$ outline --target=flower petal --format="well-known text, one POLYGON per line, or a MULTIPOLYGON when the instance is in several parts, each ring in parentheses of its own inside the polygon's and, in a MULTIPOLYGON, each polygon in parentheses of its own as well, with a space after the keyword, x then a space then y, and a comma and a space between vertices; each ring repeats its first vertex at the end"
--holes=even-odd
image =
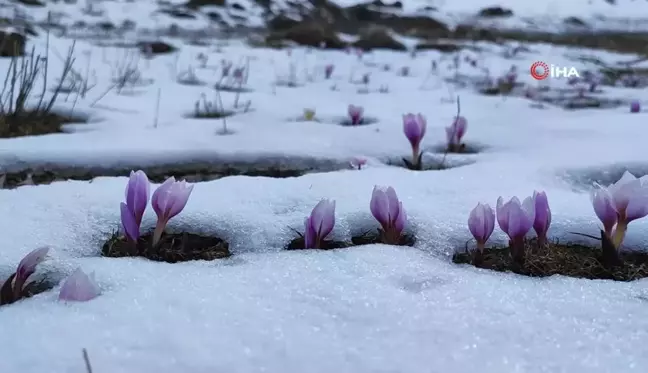
POLYGON ((88 301, 97 297, 101 293, 94 279, 94 275, 92 272, 89 276, 80 269, 82 268, 77 268, 69 277, 64 280, 59 295, 59 300, 70 301, 88 301))

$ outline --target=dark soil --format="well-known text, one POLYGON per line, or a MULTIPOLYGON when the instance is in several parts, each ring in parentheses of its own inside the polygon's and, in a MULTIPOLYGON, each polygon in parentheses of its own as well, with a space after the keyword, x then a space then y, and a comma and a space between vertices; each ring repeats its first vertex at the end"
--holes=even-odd
POLYGON ((25 112, 18 115, 4 116, 0 116, 0 138, 9 138, 27 136, 32 136, 63 132, 61 128, 63 124, 78 123, 84 123, 88 121, 85 118, 62 115, 52 112, 46 113, 25 112))
POLYGON ((502 272, 511 272, 532 277, 546 277, 554 275, 562 275, 572 277, 590 279, 606 279, 620 281, 630 281, 642 278, 648 277, 648 253, 638 252, 620 252, 622 264, 614 266, 606 266, 602 264, 602 250, 575 244, 550 243, 546 248, 538 249, 533 241, 527 241, 526 246, 524 264, 520 266, 512 260, 509 248, 486 248, 481 256, 478 251, 456 253, 452 259, 455 264, 471 264, 477 267, 502 272))
POLYGON ((448 153, 449 154, 477 154, 481 152, 482 148, 477 146, 472 145, 468 145, 462 142, 459 146, 447 146, 443 145, 436 148, 435 147, 435 151, 440 154, 448 153))
MULTIPOLYGON (((163 183, 168 177, 173 176, 177 179, 184 179, 190 182, 197 182, 210 181, 230 176, 254 176, 278 178, 298 177, 308 173, 320 171, 324 172, 343 169, 347 166, 325 165, 320 168, 315 167, 293 168, 286 168, 279 165, 275 166, 259 166, 252 164, 209 163, 205 162, 183 166, 163 165, 157 167, 143 168, 150 180, 155 183, 163 183)), ((8 189, 31 183, 35 185, 48 184, 58 181, 74 180, 89 181, 97 177, 128 177, 132 168, 114 169, 99 168, 90 170, 81 168, 69 167, 63 167, 59 169, 29 169, 13 172, 4 173, 5 179, 4 188, 8 189)))
POLYGON ((423 153, 421 153, 418 160, 417 165, 414 165, 409 159, 403 158, 402 163, 398 164, 394 164, 394 165, 406 168, 413 171, 436 171, 449 169, 454 167, 448 165, 444 160, 437 162, 423 162, 422 157, 423 153))
POLYGON ((143 257, 155 261, 172 263, 196 260, 212 260, 225 258, 230 256, 229 247, 228 243, 217 237, 207 237, 189 233, 169 234, 164 234, 155 249, 151 246, 152 234, 150 233, 141 237, 136 245, 122 237, 114 235, 102 246, 102 255, 108 257, 143 257))
MULTIPOLYGON (((357 246, 363 245, 376 244, 382 244, 381 238, 379 232, 367 232, 367 233, 357 236, 351 238, 352 243, 357 246)), ((416 239, 414 235, 403 234, 398 245, 401 246, 414 246, 416 239)))
POLYGON ((199 119, 220 119, 228 117, 234 115, 234 112, 230 111, 214 111, 200 110, 195 112, 188 116, 188 118, 199 119))
MULTIPOLYGON (((354 246, 348 243, 340 241, 334 241, 326 240, 322 242, 323 247, 319 250, 330 250, 351 247, 349 246, 354 246)), ((304 245, 305 247, 305 241, 303 237, 298 237, 290 242, 285 248, 287 250, 305 250, 304 245)))
POLYGON ((347 118, 343 119, 338 123, 342 126, 348 127, 352 127, 363 126, 373 124, 378 122, 378 120, 374 118, 368 117, 364 117, 359 123, 355 124, 352 123, 351 119, 347 118))

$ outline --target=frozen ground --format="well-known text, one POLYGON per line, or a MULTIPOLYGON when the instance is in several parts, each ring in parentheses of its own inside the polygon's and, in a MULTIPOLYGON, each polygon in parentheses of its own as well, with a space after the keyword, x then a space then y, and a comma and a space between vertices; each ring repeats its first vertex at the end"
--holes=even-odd
MULTIPOLYGON (((404 15, 427 15, 444 22, 453 27, 459 24, 478 24, 483 26, 558 32, 566 30, 565 17, 576 17, 587 24, 587 30, 606 31, 610 30, 636 32, 648 30, 648 3, 644 1, 626 0, 617 0, 613 3, 605 0, 536 1, 520 0, 481 0, 459 1, 437 0, 407 0, 402 2, 402 9, 393 12, 404 15), (486 19, 477 17, 478 10, 497 6, 512 10, 514 16, 486 19)), ((190 17, 169 16, 166 10, 183 8, 187 1, 158 1, 146 0, 133 2, 128 0, 104 1, 90 0, 46 1, 42 8, 13 3, 0 10, 0 16, 13 17, 16 8, 22 16, 35 21, 44 22, 49 15, 55 23, 70 27, 80 20, 91 26, 108 20, 118 27, 125 21, 132 21, 140 29, 164 29, 173 24, 187 30, 200 30, 214 26, 207 13, 217 13, 219 22, 235 27, 262 27, 265 23, 263 15, 265 9, 256 1, 246 0, 226 1, 224 6, 203 6, 194 11, 189 11, 190 17)), ((304 0, 291 1, 272 0, 270 9, 273 14, 285 13, 295 15, 295 9, 312 9, 312 3, 304 0)), ((359 0, 336 0, 332 2, 344 7, 371 2, 359 0)), ((386 5, 396 1, 384 1, 386 5)))
MULTIPOLYGON (((0 277, 7 276, 24 253, 44 244, 55 249, 43 269, 61 277, 80 266, 95 273, 103 294, 89 303, 59 304, 55 290, 0 309, 0 372, 83 372, 81 349, 87 347, 96 372, 273 372, 475 372, 644 372, 648 367, 647 280, 623 283, 554 277, 540 280, 452 265, 447 255, 470 239, 465 220, 478 201, 493 204, 499 195, 525 197, 535 190, 546 190, 554 214, 550 236, 573 240, 573 231, 593 234, 599 228, 586 192, 572 180, 591 170, 610 170, 614 165, 645 167, 645 117, 627 113, 628 109, 567 112, 557 108, 532 109, 527 99, 478 96, 468 89, 458 91, 469 127, 465 142, 487 146, 483 153, 464 156, 475 163, 448 170, 417 173, 384 165, 384 160, 407 155, 410 147, 402 134, 401 114, 421 111, 429 120, 424 146, 430 149, 444 141, 444 127, 451 122, 456 107, 441 100, 450 94, 439 78, 431 78, 424 89, 420 88, 435 53, 421 54, 414 61, 407 54, 375 53, 366 57, 369 62, 392 65, 392 72, 383 72, 342 53, 296 50, 290 59, 284 51, 251 50, 237 45, 224 46, 222 55, 211 51, 209 65, 251 56, 250 92, 240 98, 251 101, 253 111, 227 119, 233 135, 219 136, 220 121, 183 118, 206 87, 187 87, 174 82, 176 74, 193 64, 200 78, 213 85, 217 73, 196 67, 195 56, 201 50, 184 47, 176 66, 173 56, 139 62, 143 77, 153 79, 150 85, 133 88, 130 95, 111 93, 91 106, 109 84, 111 68, 124 51, 93 49, 79 42, 79 65, 90 54, 99 85, 74 107, 98 122, 71 127, 76 133, 0 140, 2 168, 7 169, 45 162, 88 166, 126 164, 140 166, 185 160, 278 156, 341 159, 364 155, 370 159, 367 169, 314 174, 288 179, 233 177, 196 185, 185 211, 171 222, 171 228, 216 234, 230 242, 234 257, 223 261, 164 264, 141 260, 100 258, 99 247, 117 227, 126 178, 99 178, 89 182, 62 182, 0 191, 0 216, 4 217, 0 277), (414 249, 374 245, 330 252, 286 252, 282 249, 320 198, 337 200, 336 239, 376 226, 368 211, 371 191, 375 184, 395 187, 411 220, 408 228, 419 237, 414 249), (353 128, 335 125, 350 103, 364 106, 367 116, 378 118, 377 124, 353 128), (357 78, 370 70, 372 91, 387 83, 391 93, 357 94, 358 86, 347 83, 352 70, 357 78), (333 81, 306 82, 304 71, 320 71, 328 61, 336 64, 333 81), (275 79, 287 76, 291 59, 296 64, 301 88, 272 87, 275 79), (305 107, 315 108, 321 123, 293 121, 305 107), (393 69, 410 65, 412 77, 397 77, 393 69), (158 128, 153 128, 158 89, 161 93, 158 128)), ((531 62, 539 59, 558 65, 576 63, 565 56, 589 52, 535 45, 517 61, 504 60, 497 46, 479 44, 490 50, 475 56, 497 76, 517 63, 522 81, 533 82, 525 73, 531 62)), ((648 222, 632 222, 626 243, 629 248, 647 248, 648 222)), ((644 91, 604 87, 606 96, 646 99, 644 91)), ((627 58, 596 52, 598 57, 611 63, 627 58)), ((145 227, 155 223, 150 208, 144 218, 145 227)), ((482 75, 479 69, 462 68, 462 74, 482 75)), ((63 54, 65 42, 56 41, 55 47, 63 54)), ((69 111, 73 99, 58 108, 69 111)), ((228 106, 234 94, 223 94, 228 106)))

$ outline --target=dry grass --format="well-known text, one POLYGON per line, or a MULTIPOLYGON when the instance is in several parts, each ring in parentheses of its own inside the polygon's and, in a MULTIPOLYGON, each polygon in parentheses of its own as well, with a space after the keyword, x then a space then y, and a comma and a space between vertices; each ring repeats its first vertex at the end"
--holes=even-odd
POLYGON ((545 248, 538 248, 534 239, 525 243, 525 260, 522 265, 515 263, 511 257, 509 248, 486 248, 482 255, 477 251, 456 253, 453 257, 453 262, 459 264, 470 264, 477 267, 502 272, 511 272, 532 277, 545 277, 555 275, 562 275, 571 277, 591 279, 607 279, 619 281, 630 281, 648 277, 648 253, 638 252, 620 252, 621 263, 612 266, 604 264, 603 251, 599 248, 595 248, 574 244, 549 243, 545 248))

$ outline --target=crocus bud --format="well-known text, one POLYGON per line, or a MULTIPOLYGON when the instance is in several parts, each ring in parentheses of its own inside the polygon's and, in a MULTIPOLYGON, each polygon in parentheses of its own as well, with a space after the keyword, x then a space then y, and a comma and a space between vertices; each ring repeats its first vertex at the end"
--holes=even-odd
POLYGON ((495 218, 495 214, 492 208, 487 204, 478 203, 476 207, 470 213, 468 221, 468 227, 471 233, 476 240, 478 249, 483 252, 486 243, 494 231, 495 218))
POLYGON ((515 261, 519 263, 524 260, 524 238, 533 225, 535 218, 535 204, 532 197, 528 197, 521 203, 516 196, 504 204, 503 198, 499 197, 497 201, 496 211, 497 215, 497 220, 500 227, 510 238, 510 246, 511 254, 515 261))
POLYGON ((36 267, 47 258, 46 257, 50 248, 44 247, 32 251, 25 256, 20 262, 16 271, 4 281, 0 287, 0 305, 10 304, 22 298, 23 288, 30 276, 36 271, 36 267))
POLYGON ((159 187, 154 191, 152 198, 152 206, 158 218, 153 238, 153 245, 158 243, 169 220, 180 213, 184 209, 193 189, 193 185, 188 185, 184 180, 177 182, 174 177, 170 177, 159 187))
POLYGON ((323 199, 313 209, 309 217, 306 218, 304 223, 305 227, 305 232, 304 236, 306 249, 318 249, 322 248, 322 242, 333 229, 335 224, 335 201, 331 201, 323 199))
POLYGON ((325 77, 326 79, 330 79, 334 70, 334 66, 333 64, 329 64, 325 66, 325 77))
POLYGON ((348 115, 350 118, 352 126, 353 125, 358 125, 362 123, 364 109, 361 107, 352 105, 348 105, 348 115))
POLYGON ((630 112, 633 113, 637 113, 641 111, 641 106, 639 101, 635 100, 631 102, 630 107, 630 112))
POLYGON ((552 217, 547 197, 545 192, 540 192, 534 191, 533 197, 534 203, 535 213, 535 217, 533 227, 537 235, 538 241, 538 245, 542 246, 546 244, 547 236, 547 232, 550 226, 552 217))
POLYGON ((403 132, 411 145, 412 151, 412 163, 417 165, 420 154, 420 144, 426 132, 427 123, 425 117, 420 113, 416 115, 410 113, 403 116, 403 132))
POLYGON ((381 237, 383 243, 394 245, 399 244, 401 235, 407 221, 406 213, 393 188, 389 187, 385 189, 375 186, 373 190, 370 206, 371 213, 382 226, 381 237))
POLYGON ((49 247, 43 247, 34 250, 29 253, 20 261, 15 274, 14 284, 13 287, 15 299, 19 299, 23 287, 30 276, 36 271, 36 267, 45 260, 49 251, 49 247))
POLYGON ((122 202, 120 205, 120 212, 122 228, 127 239, 132 242, 136 243, 140 236, 140 225, 136 221, 134 214, 130 209, 127 204, 122 202))
POLYGON ((70 276, 65 279, 59 293, 59 300, 66 301, 77 301, 82 302, 91 300, 97 297, 100 293, 99 288, 94 279, 94 273, 87 274, 80 269, 82 268, 77 268, 70 276))
POLYGON ((125 192, 126 204, 133 214, 136 223, 138 227, 141 225, 142 218, 146 209, 148 202, 150 190, 150 183, 148 178, 144 171, 140 170, 136 172, 131 171, 125 192))

